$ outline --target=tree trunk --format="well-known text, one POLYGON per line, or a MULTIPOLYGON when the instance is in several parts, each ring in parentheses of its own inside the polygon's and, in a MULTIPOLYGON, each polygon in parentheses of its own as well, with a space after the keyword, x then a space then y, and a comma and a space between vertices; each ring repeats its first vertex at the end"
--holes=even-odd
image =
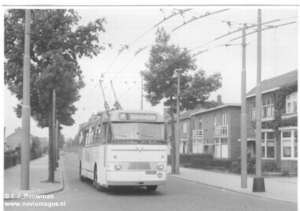
POLYGON ((48 118, 49 134, 48 157, 49 160, 48 165, 48 182, 54 182, 54 170, 53 153, 53 119, 53 114, 52 109, 50 109, 48 118))
POLYGON ((171 144, 171 165, 172 173, 174 173, 175 175, 176 170, 175 172, 175 167, 176 153, 175 136, 175 131, 174 118, 174 114, 171 110, 170 113, 169 112, 171 119, 171 140, 170 138, 171 144))

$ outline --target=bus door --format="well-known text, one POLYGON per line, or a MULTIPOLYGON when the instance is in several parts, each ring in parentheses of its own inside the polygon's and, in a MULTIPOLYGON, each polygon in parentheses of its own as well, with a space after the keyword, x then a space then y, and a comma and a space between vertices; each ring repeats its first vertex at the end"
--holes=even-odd
POLYGON ((107 145, 107 127, 108 123, 104 123, 101 125, 100 142, 101 144, 99 148, 99 164, 98 162, 99 168, 98 173, 100 177, 99 180, 100 184, 106 184, 106 169, 107 145))
POLYGON ((85 173, 84 174, 89 178, 91 178, 90 167, 90 162, 89 164, 90 156, 90 130, 88 129, 86 130, 85 131, 85 146, 83 150, 83 168, 85 173))
POLYGON ((88 152, 88 160, 89 170, 91 177, 92 180, 94 177, 94 170, 95 158, 95 154, 94 139, 94 135, 95 127, 91 127, 90 129, 89 142, 89 147, 90 145, 88 152))

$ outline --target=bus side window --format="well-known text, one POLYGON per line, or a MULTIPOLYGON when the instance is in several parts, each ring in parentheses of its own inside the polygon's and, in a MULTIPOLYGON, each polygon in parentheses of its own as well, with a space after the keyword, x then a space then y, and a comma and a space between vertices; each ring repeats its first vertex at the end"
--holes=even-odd
POLYGON ((97 130, 96 143, 100 143, 101 131, 101 124, 99 124, 97 130))
POLYGON ((93 145, 94 132, 94 128, 93 126, 90 130, 90 145, 93 145))
POLYGON ((101 141, 104 145, 106 142, 106 137, 107 123, 103 123, 101 129, 101 141))
POLYGON ((86 135, 86 146, 90 145, 89 144, 89 130, 87 130, 85 131, 86 135))

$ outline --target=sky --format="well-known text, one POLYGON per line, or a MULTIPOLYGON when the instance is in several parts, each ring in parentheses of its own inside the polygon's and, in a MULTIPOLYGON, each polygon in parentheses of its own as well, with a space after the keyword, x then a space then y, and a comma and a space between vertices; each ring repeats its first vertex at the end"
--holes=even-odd
MULTIPOLYGON (((110 82, 112 81, 117 98, 124 109, 141 109, 141 77, 139 72, 146 69, 145 65, 148 61, 150 49, 155 40, 157 27, 164 27, 171 37, 170 42, 182 48, 187 48, 192 54, 202 51, 206 51, 195 57, 198 69, 204 69, 207 76, 219 72, 222 76, 222 87, 210 95, 210 100, 216 100, 217 95, 221 95, 223 103, 241 103, 241 86, 242 52, 241 39, 229 41, 242 35, 241 31, 227 35, 247 23, 246 25, 257 24, 258 7, 187 6, 183 7, 165 6, 141 6, 74 7, 81 17, 79 25, 85 25, 89 22, 102 17, 106 18, 105 33, 99 33, 99 43, 106 48, 96 57, 78 59, 81 67, 86 85, 80 92, 81 98, 75 105, 78 109, 74 116, 75 124, 70 127, 63 126, 62 134, 67 138, 73 138, 76 134, 81 123, 86 122, 93 113, 104 110, 104 101, 98 80, 102 80, 105 96, 111 108, 115 101, 110 82), (168 17, 174 12, 178 12, 178 9, 192 9, 181 15, 176 15, 166 20, 156 27, 154 26, 168 17), (229 9, 188 23, 191 20, 205 14, 219 11, 229 9), (126 45, 129 45, 129 49, 125 49, 118 55, 119 50, 126 45), (180 26, 185 22, 186 24, 172 32, 176 27, 180 26), (135 54, 140 48, 145 48, 141 52, 135 54), (217 39, 217 38, 224 35, 228 36, 217 39)), ((298 69, 298 7, 263 7, 261 11, 262 17, 262 23, 275 20, 279 20, 266 26, 277 26, 285 23, 296 22, 289 25, 262 31, 262 80, 277 76, 298 69)), ((256 83, 257 61, 257 34, 255 33, 246 37, 246 57, 247 91, 255 87, 256 83)), ((21 119, 17 118, 13 110, 18 101, 4 85, 3 89, 4 93, 4 118, 5 136, 12 134, 17 127, 21 127, 21 119)), ((40 137, 48 137, 48 128, 42 129, 37 127, 35 122, 31 118, 31 134, 40 137)), ((143 109, 163 112, 163 102, 153 108, 144 98, 143 103, 143 109)), ((253 32, 256 28, 247 29, 247 33, 253 32)))

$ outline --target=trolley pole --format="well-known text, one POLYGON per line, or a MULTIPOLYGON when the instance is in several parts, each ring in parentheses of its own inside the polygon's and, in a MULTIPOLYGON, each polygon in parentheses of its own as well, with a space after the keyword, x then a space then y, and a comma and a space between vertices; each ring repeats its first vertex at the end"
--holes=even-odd
POLYGON ((242 76, 241 83, 242 81, 241 88, 242 88, 241 93, 241 100, 242 104, 241 113, 241 188, 247 188, 247 123, 246 102, 246 45, 245 28, 243 28, 242 33, 242 71, 241 78, 242 76))
POLYGON ((141 76, 141 110, 143 110, 143 76, 141 76))
POLYGON ((180 105, 179 107, 180 99, 180 70, 178 70, 178 76, 177 99, 177 136, 175 140, 176 140, 175 151, 176 154, 175 159, 176 160, 175 165, 175 174, 179 174, 180 173, 179 169, 180 159, 180 105))
POLYGON ((23 78, 23 95, 22 118, 22 132, 21 155, 21 175, 20 181, 21 179, 21 185, 20 190, 29 190, 29 172, 30 150, 30 115, 31 111, 30 102, 30 28, 31 10, 27 9, 25 13, 25 51, 24 55, 23 78))
POLYGON ((253 181, 253 192, 265 192, 264 178, 262 178, 261 169, 261 139, 261 9, 259 9, 258 12, 257 36, 257 76, 256 97, 256 175, 253 181))

